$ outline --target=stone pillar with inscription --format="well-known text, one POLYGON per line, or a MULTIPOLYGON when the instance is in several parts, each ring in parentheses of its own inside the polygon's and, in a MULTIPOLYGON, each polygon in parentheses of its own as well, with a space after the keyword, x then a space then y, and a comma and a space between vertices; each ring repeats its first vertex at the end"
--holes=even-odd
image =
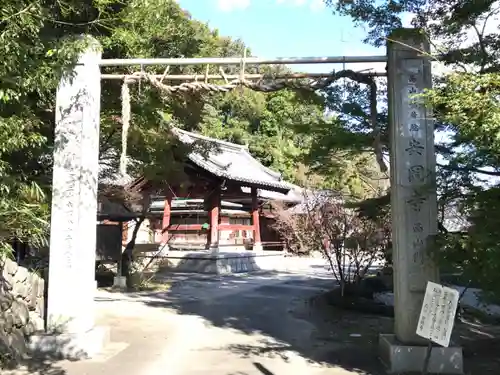
POLYGON ((422 53, 429 53, 429 45, 418 30, 402 30, 402 37, 388 44, 388 71, 390 114, 391 184, 391 199, 392 215, 395 309, 396 322, 395 330, 397 337, 401 342, 411 344, 423 342, 415 333, 426 286, 428 281, 438 282, 438 271, 437 266, 427 250, 437 232, 437 207, 435 177, 434 125, 430 111, 422 104, 418 94, 431 87, 431 68, 429 59, 422 56, 422 53))
MULTIPOLYGON (((435 174, 434 124, 430 109, 425 107, 418 95, 432 85, 430 59, 424 55, 430 53, 429 42, 423 33, 415 29, 401 29, 394 32, 388 43, 388 83, 390 150, 391 200, 395 312, 395 335, 381 335, 381 357, 390 367, 390 372, 421 371, 425 356, 427 341, 416 335, 417 326, 426 288, 428 281, 439 282, 439 271, 431 252, 432 244, 437 231, 437 204, 435 174)), ((451 362, 449 358, 442 358, 433 354, 432 364, 443 361, 451 362)), ((447 369, 451 366, 443 366, 447 369)))
POLYGON ((95 268, 99 139, 99 120, 101 88, 99 63, 101 56, 99 43, 91 38, 81 38, 87 45, 86 50, 81 54, 75 67, 61 78, 56 97, 56 121, 54 155, 50 243, 50 250, 46 328, 46 334, 33 336, 30 342, 31 350, 39 352, 54 352, 65 357, 90 357, 100 351, 108 334, 107 329, 94 326, 94 300, 96 288, 95 275, 95 268))

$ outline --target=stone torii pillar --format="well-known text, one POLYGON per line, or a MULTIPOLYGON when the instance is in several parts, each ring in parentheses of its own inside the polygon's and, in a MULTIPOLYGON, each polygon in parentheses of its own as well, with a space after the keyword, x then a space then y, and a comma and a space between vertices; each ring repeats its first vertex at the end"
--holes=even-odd
POLYGON ((53 174, 48 291, 46 326, 46 334, 33 336, 30 343, 30 349, 34 351, 56 353, 64 357, 79 358, 93 356, 101 350, 109 334, 107 328, 94 326, 94 300, 96 288, 95 272, 99 138, 99 120, 101 88, 99 63, 101 56, 100 47, 97 41, 91 38, 84 38, 88 43, 85 51, 81 54, 75 67, 61 78, 56 97, 56 119, 53 174))
MULTIPOLYGON (((422 371, 428 342, 416 335, 416 331, 426 287, 428 281, 439 282, 439 274, 437 265, 429 251, 437 231, 437 201, 435 171, 436 165, 434 145, 434 124, 431 111, 414 97, 427 88, 431 88, 431 66, 429 57, 430 51, 428 39, 417 29, 402 29, 394 32, 388 40, 388 82, 390 155, 392 232, 395 311, 395 335, 381 335, 380 340, 381 358, 389 367, 389 373, 422 371)), ((461 349, 456 348, 443 348, 432 351, 429 373, 461 373, 462 369, 461 349)))

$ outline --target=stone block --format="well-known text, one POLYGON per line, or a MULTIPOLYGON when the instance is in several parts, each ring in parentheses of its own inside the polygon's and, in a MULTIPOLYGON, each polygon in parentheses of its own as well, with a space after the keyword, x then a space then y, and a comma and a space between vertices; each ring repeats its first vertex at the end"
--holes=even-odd
POLYGON ((28 307, 30 311, 35 311, 36 309, 38 298, 38 282, 35 276, 32 279, 32 286, 31 286, 29 295, 26 300, 28 307))
POLYGON ((2 279, 0 285, 0 345, 9 353, 15 357, 19 357, 25 355, 27 351, 27 346, 26 337, 38 331, 43 331, 44 327, 43 313, 44 299, 43 289, 40 297, 38 296, 40 283, 41 279, 43 285, 43 280, 36 274, 31 272, 26 268, 20 266, 15 262, 7 258, 2 264, 2 279))
POLYGON ((18 283, 25 283, 27 280, 29 275, 29 271, 26 268, 17 266, 17 271, 15 274, 15 282, 18 283))
POLYGON ((24 326, 23 331, 24 329, 24 334, 27 336, 31 335, 37 332, 42 332, 44 329, 44 320, 35 312, 29 312, 29 319, 26 325, 24 326))
MULTIPOLYGON (((29 290, 30 288, 26 281, 26 278, 23 279, 25 280, 21 281, 20 281, 16 279, 15 283, 13 284, 13 288, 12 293, 18 298, 25 299, 28 294, 29 294, 29 290)), ((21 267, 20 270, 22 269, 21 267)))
POLYGON ((15 276, 19 267, 17 263, 10 259, 4 259, 3 268, 3 276, 8 275, 15 276))
POLYGON ((0 293, 0 313, 2 313, 10 309, 15 299, 12 294, 8 293, 0 293))
POLYGON ((13 303, 10 310, 10 313, 13 318, 14 326, 21 328, 27 324, 29 319, 29 311, 27 306, 22 300, 18 299, 16 299, 13 303))
POLYGON ((26 280, 26 284, 27 284, 29 288, 29 292, 28 294, 32 295, 32 292, 35 280, 36 280, 37 276, 34 272, 28 272, 28 275, 26 280))
POLYGON ((246 272, 250 271, 249 266, 247 263, 243 263, 242 266, 242 272, 246 272))
POLYGON ((6 273, 5 267, 2 272, 1 279, 2 289, 5 291, 11 291, 13 288, 14 280, 14 276, 7 272, 6 273))
POLYGON ((95 327, 90 330, 85 332, 74 334, 47 334, 45 333, 31 336, 28 343, 28 351, 35 356, 40 356, 49 355, 56 358, 76 360, 92 358, 101 353, 110 340, 110 333, 108 327, 95 327))
POLYGON ((35 311, 37 313, 43 318, 44 317, 45 309, 45 299, 42 297, 38 297, 37 299, 35 311))
POLYGON ((18 358, 26 354, 27 350, 25 338, 24 333, 22 329, 14 329, 9 332, 2 332, 1 340, 3 344, 11 354, 18 358))
MULTIPOLYGON (((380 358, 387 368, 388 374, 397 374, 411 372, 420 373, 422 371, 427 351, 427 346, 410 346, 399 343, 394 334, 381 334, 379 337, 379 352, 380 358)), ((432 350, 428 370, 429 373, 438 374, 463 374, 463 362, 462 349, 459 347, 434 347, 432 350)))
POLYGON ((168 256, 168 267, 164 267, 170 271, 199 273, 212 274, 226 274, 267 270, 273 270, 280 266, 284 255, 280 252, 270 252, 256 253, 252 251, 242 250, 229 251, 225 249, 220 251, 213 250, 212 252, 202 251, 171 251, 168 256))
POLYGON ((253 246, 252 250, 255 252, 263 252, 263 248, 262 243, 255 243, 253 246))
POLYGON ((127 280, 125 276, 115 276, 113 282, 113 288, 126 289, 127 287, 127 280))
POLYGON ((1 321, 2 319, 3 324, 3 328, 5 332, 10 333, 14 329, 15 325, 15 323, 13 315, 12 316, 11 311, 10 309, 6 311, 4 311, 2 316, 0 316, 1 321))

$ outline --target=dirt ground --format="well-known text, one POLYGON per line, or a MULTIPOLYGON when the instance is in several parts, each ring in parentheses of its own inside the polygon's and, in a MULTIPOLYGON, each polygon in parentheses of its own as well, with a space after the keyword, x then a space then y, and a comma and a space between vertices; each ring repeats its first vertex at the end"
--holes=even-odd
MULTIPOLYGON (((174 375, 197 375, 206 374, 229 375, 281 375, 285 374, 310 375, 381 375, 386 373, 378 357, 378 337, 380 333, 392 333, 394 324, 393 318, 338 309, 329 304, 325 296, 332 287, 331 275, 313 270, 309 272, 303 271, 295 273, 285 272, 257 275, 218 277, 183 275, 168 278, 167 286, 158 290, 124 293, 99 290, 95 299, 100 323, 110 327, 113 349, 99 358, 75 363, 46 361, 41 365, 37 363, 27 364, 23 372, 0 372, 16 375, 36 374, 43 375, 97 375, 110 374, 135 375, 159 375, 167 372, 174 375)), ((488 326, 464 322, 456 325, 455 340, 463 347, 467 375, 500 374, 500 326, 488 326)))
MULTIPOLYGON (((318 350, 318 355, 331 364, 350 365, 371 375, 386 374, 377 357, 378 333, 393 333, 394 318, 359 313, 338 309, 328 304, 324 298, 315 298, 306 304, 299 300, 295 301, 294 315, 298 318, 305 319, 316 327, 310 341, 318 350)), ((465 374, 470 375, 500 374, 500 326, 484 325, 465 321, 456 324, 453 340, 463 347, 465 374)))

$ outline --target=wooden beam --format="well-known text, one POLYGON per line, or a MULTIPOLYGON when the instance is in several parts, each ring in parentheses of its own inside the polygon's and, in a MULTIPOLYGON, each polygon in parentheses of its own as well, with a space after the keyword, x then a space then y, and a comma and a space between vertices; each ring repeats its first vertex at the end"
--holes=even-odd
POLYGON ((220 224, 219 227, 219 231, 226 230, 248 230, 252 231, 254 230, 254 226, 252 225, 248 225, 230 224, 220 224))
POLYGON ((173 224, 168 227, 168 231, 202 231, 207 229, 203 229, 203 225, 199 224, 173 224))
MULTIPOLYGON (((211 229, 211 227, 204 229, 202 224, 172 224, 166 229, 169 231, 205 231, 211 229)), ((254 230, 254 225, 225 224, 220 224, 216 227, 218 227, 218 231, 227 230, 254 230)))

